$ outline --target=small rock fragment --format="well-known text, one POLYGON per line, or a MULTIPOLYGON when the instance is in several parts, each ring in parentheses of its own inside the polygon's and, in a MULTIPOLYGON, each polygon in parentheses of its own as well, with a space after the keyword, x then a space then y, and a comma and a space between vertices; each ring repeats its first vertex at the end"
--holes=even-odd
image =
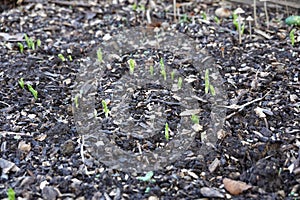
POLYGON ((217 158, 215 158, 213 162, 210 164, 208 168, 209 168, 209 170, 211 173, 215 171, 216 169, 220 164, 220 160, 217 158))
POLYGON ((75 147, 75 143, 71 140, 67 140, 61 147, 61 152, 65 155, 72 154, 70 153, 74 152, 75 147))
POLYGON ((42 193, 43 199, 52 200, 56 200, 58 196, 58 194, 57 189, 53 189, 55 188, 51 186, 46 186, 42 189, 42 193))
POLYGON ((227 191, 231 194, 234 195, 238 195, 247 190, 251 188, 252 186, 245 183, 245 182, 233 180, 228 178, 224 178, 223 181, 224 186, 227 191))
POLYGON ((217 189, 206 187, 204 187, 200 189, 200 193, 205 197, 214 198, 224 198, 224 194, 223 194, 219 191, 217 189))

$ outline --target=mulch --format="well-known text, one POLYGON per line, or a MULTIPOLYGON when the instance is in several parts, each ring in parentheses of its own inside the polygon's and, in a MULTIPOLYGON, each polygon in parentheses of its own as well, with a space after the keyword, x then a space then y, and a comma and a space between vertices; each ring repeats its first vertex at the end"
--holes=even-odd
MULTIPOLYGON (((215 17, 215 10, 220 7, 221 1, 201 1, 182 2, 180 8, 181 16, 174 22, 172 1, 159 1, 145 8, 151 8, 152 21, 149 25, 144 9, 145 1, 140 1, 137 9, 133 9, 133 1, 113 1, 109 3, 105 1, 43 1, 23 0, 20 5, 6 1, 1 5, 0 22, 0 82, 1 86, 0 93, 0 198, 7 198, 7 190, 12 187, 18 199, 188 199, 211 198, 256 199, 299 199, 299 179, 300 89, 299 79, 300 67, 300 27, 286 25, 284 21, 287 16, 300 14, 292 8, 278 7, 267 8, 270 21, 267 27, 264 7, 257 7, 258 24, 250 38, 249 26, 246 22, 241 44, 239 44, 238 34, 231 18, 223 18, 218 21, 215 17), (109 37, 113 37, 127 28, 133 28, 139 26, 150 28, 164 28, 184 34, 194 41, 199 49, 214 58, 219 77, 212 83, 225 89, 226 101, 219 109, 226 109, 223 118, 224 124, 217 134, 218 140, 213 149, 205 154, 198 153, 203 143, 200 132, 195 136, 195 140, 177 161, 170 163, 162 169, 154 170, 154 175, 148 180, 141 178, 149 171, 139 172, 130 172, 113 169, 81 145, 83 141, 74 118, 74 100, 72 94, 80 69, 92 52, 109 37), (36 43, 39 39, 42 43, 33 49, 28 47, 24 33, 36 43), (29 84, 38 92, 38 97, 34 98, 28 87, 29 84), (295 29, 295 44, 291 45, 290 32, 295 29), (22 54, 18 43, 23 43, 24 49, 22 54), (23 89, 19 82, 22 78, 25 84, 23 89), (65 61, 60 58, 59 53, 64 57, 65 61)), ((166 92, 156 85, 148 85, 135 91, 131 103, 132 117, 138 121, 145 120, 145 110, 156 105, 165 105, 169 111, 168 118, 172 130, 180 121, 180 108, 175 104, 166 106, 166 102, 178 103, 172 92, 166 92)), ((121 75, 129 71, 124 69, 127 59, 133 57, 138 62, 142 62, 144 57, 140 57, 144 52, 132 52, 115 62, 102 78, 97 88, 96 104, 97 116, 108 136, 117 129, 111 119, 105 119, 100 100, 109 96, 104 91, 119 80, 121 75)), ((211 113, 215 106, 209 102, 209 95, 204 92, 204 81, 203 74, 199 74, 191 64, 172 66, 187 77, 193 77, 191 84, 198 98, 198 103, 203 112, 199 114, 201 127, 207 129, 211 120, 211 113)), ((125 132, 111 138, 122 149, 136 153, 140 151, 138 145, 142 145, 142 150, 152 151, 158 148, 162 148, 168 143, 162 135, 142 140, 127 136, 125 132)), ((159 65, 160 57, 171 63, 173 56, 170 52, 153 52, 147 56, 152 58, 154 64, 159 65)), ((226 5, 231 12, 240 6, 245 11, 244 18, 252 14, 252 6, 245 4, 230 3, 226 5)), ((163 134, 164 126, 159 130, 163 134)))

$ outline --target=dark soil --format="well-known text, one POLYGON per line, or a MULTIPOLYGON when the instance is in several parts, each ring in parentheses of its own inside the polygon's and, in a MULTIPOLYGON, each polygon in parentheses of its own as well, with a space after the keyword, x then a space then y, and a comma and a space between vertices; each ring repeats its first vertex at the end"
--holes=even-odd
MULTIPOLYGON (((20 5, 6 1, 0 7, 0 70, 0 155, 0 198, 6 198, 8 189, 12 187, 17 197, 28 199, 195 199, 206 198, 265 199, 298 199, 300 194, 300 159, 299 149, 300 129, 300 27, 286 25, 284 21, 286 17, 300 12, 291 8, 277 6, 267 7, 270 22, 268 28, 263 7, 257 7, 258 24, 251 37, 248 23, 246 23, 241 45, 238 40, 238 34, 231 18, 222 18, 218 23, 215 19, 215 11, 220 5, 221 1, 193 1, 180 7, 180 12, 187 15, 175 23, 172 15, 173 9, 171 1, 160 1, 148 5, 143 1, 138 4, 151 8, 152 21, 149 25, 142 7, 132 10, 133 1, 54 1, 23 0, 20 5), (163 27, 186 34, 195 41, 198 47, 214 58, 222 79, 217 83, 223 86, 228 100, 223 107, 227 108, 224 126, 218 133, 218 141, 213 150, 204 155, 197 154, 201 141, 199 134, 192 145, 180 159, 161 170, 155 171, 151 181, 143 181, 136 178, 147 173, 129 173, 109 168, 82 148, 82 138, 76 129, 72 108, 73 101, 72 92, 81 65, 95 48, 108 36, 113 36, 125 29, 137 26, 148 28, 163 27), (239 181, 252 187, 236 195, 227 188, 228 184, 222 181, 226 178, 239 181), (42 44, 34 49, 28 47, 24 37, 25 33, 36 42, 40 40, 42 44), (26 85, 30 85, 39 93, 36 100, 26 85), (291 29, 295 29, 295 43, 293 46, 289 36, 291 29), (24 44, 24 50, 21 54, 18 42, 24 44), (19 83, 22 78, 26 84, 24 90, 19 83), (59 59, 58 54, 62 54, 66 60, 59 59), (204 21, 204 11, 208 17, 204 21)), ((150 85, 135 91, 131 111, 135 120, 143 119, 148 104, 157 105, 161 102, 173 102, 173 105, 165 104, 171 129, 180 121, 178 103, 168 92, 148 93, 149 89, 160 88, 155 85, 150 85)), ((120 134, 114 140, 119 147, 127 151, 138 152, 137 142, 140 142, 144 150, 151 151, 167 143, 166 138, 155 135, 147 140, 134 138, 120 134)), ((108 72, 103 78, 104 83, 116 82, 122 72, 125 62, 115 63, 114 72, 108 72)), ((200 115, 200 124, 206 129, 209 122, 211 105, 205 101, 198 101, 204 111, 200 115)), ((252 14, 252 6, 229 2, 229 9, 233 11, 240 6, 245 11, 244 18, 252 14)), ((199 97, 205 96, 203 89, 203 77, 199 76, 192 85, 199 97)), ((109 133, 117 128, 112 122, 103 120, 101 128, 109 133)), ((191 65, 173 67, 181 70, 183 74, 197 74, 191 65)), ((158 63, 160 57, 168 58, 168 52, 153 54, 153 60, 158 63)), ((99 118, 103 119, 102 106, 99 102, 96 106, 99 118)), ((105 97, 98 87, 97 102, 105 97)))

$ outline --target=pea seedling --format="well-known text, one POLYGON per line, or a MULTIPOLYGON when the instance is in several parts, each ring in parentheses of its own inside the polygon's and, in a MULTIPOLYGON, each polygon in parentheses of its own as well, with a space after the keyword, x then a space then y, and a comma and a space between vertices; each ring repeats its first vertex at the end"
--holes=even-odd
POLYGON ((191 117, 192 122, 195 124, 199 124, 199 117, 197 115, 193 114, 191 117))
POLYGON ((207 94, 210 90, 211 95, 214 96, 215 96, 215 91, 214 87, 210 84, 209 77, 209 69, 206 69, 205 72, 205 94, 207 94))
POLYGON ((58 54, 58 56, 62 61, 62 62, 66 61, 65 57, 61 54, 58 54))
POLYGON ((170 136, 169 135, 169 127, 167 122, 166 121, 165 128, 165 138, 168 142, 170 136))
POLYGON ((97 58, 100 63, 102 63, 103 59, 102 55, 102 51, 100 47, 97 51, 97 58))
POLYGON ((129 61, 129 66, 130 74, 133 74, 134 72, 135 65, 135 61, 133 59, 129 59, 128 63, 129 61))
POLYGON ((147 181, 155 182, 154 178, 153 180, 152 178, 154 174, 154 172, 153 171, 149 171, 145 176, 141 177, 137 177, 138 180, 146 182, 147 181))
POLYGON ((27 84, 28 90, 31 92, 35 99, 39 98, 38 97, 38 92, 29 84, 27 84))
POLYGON ((15 191, 11 188, 10 187, 7 191, 7 194, 8 200, 15 200, 15 191))
POLYGON ((18 82, 21 88, 24 89, 25 88, 25 84, 23 78, 20 78, 20 80, 18 82))
POLYGON ((182 85, 183 81, 181 77, 178 78, 178 83, 177 84, 179 89, 183 88, 182 87, 182 85))
POLYGON ((151 65, 149 70, 151 75, 153 76, 154 74, 154 67, 151 65))
POLYGON ((292 46, 294 46, 295 41, 295 37, 294 32, 295 34, 296 29, 292 29, 290 32, 289 36, 291 41, 292 46))
POLYGON ((162 58, 160 60, 161 73, 164 79, 165 81, 166 79, 166 74, 164 62, 162 58))
POLYGON ((20 53, 23 53, 24 51, 24 47, 22 43, 19 42, 17 43, 19 47, 20 53))
POLYGON ((107 118, 110 111, 109 110, 107 104, 105 100, 102 100, 101 104, 102 103, 103 112, 105 113, 105 117, 107 118))

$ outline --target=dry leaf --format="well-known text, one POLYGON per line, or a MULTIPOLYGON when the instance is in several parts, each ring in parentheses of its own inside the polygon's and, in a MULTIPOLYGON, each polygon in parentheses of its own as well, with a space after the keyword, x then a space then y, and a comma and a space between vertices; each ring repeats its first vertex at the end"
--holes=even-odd
POLYGON ((227 191, 231 194, 234 195, 238 195, 247 190, 251 188, 252 186, 245 183, 245 182, 233 180, 228 178, 224 178, 223 181, 224 186, 227 191))

